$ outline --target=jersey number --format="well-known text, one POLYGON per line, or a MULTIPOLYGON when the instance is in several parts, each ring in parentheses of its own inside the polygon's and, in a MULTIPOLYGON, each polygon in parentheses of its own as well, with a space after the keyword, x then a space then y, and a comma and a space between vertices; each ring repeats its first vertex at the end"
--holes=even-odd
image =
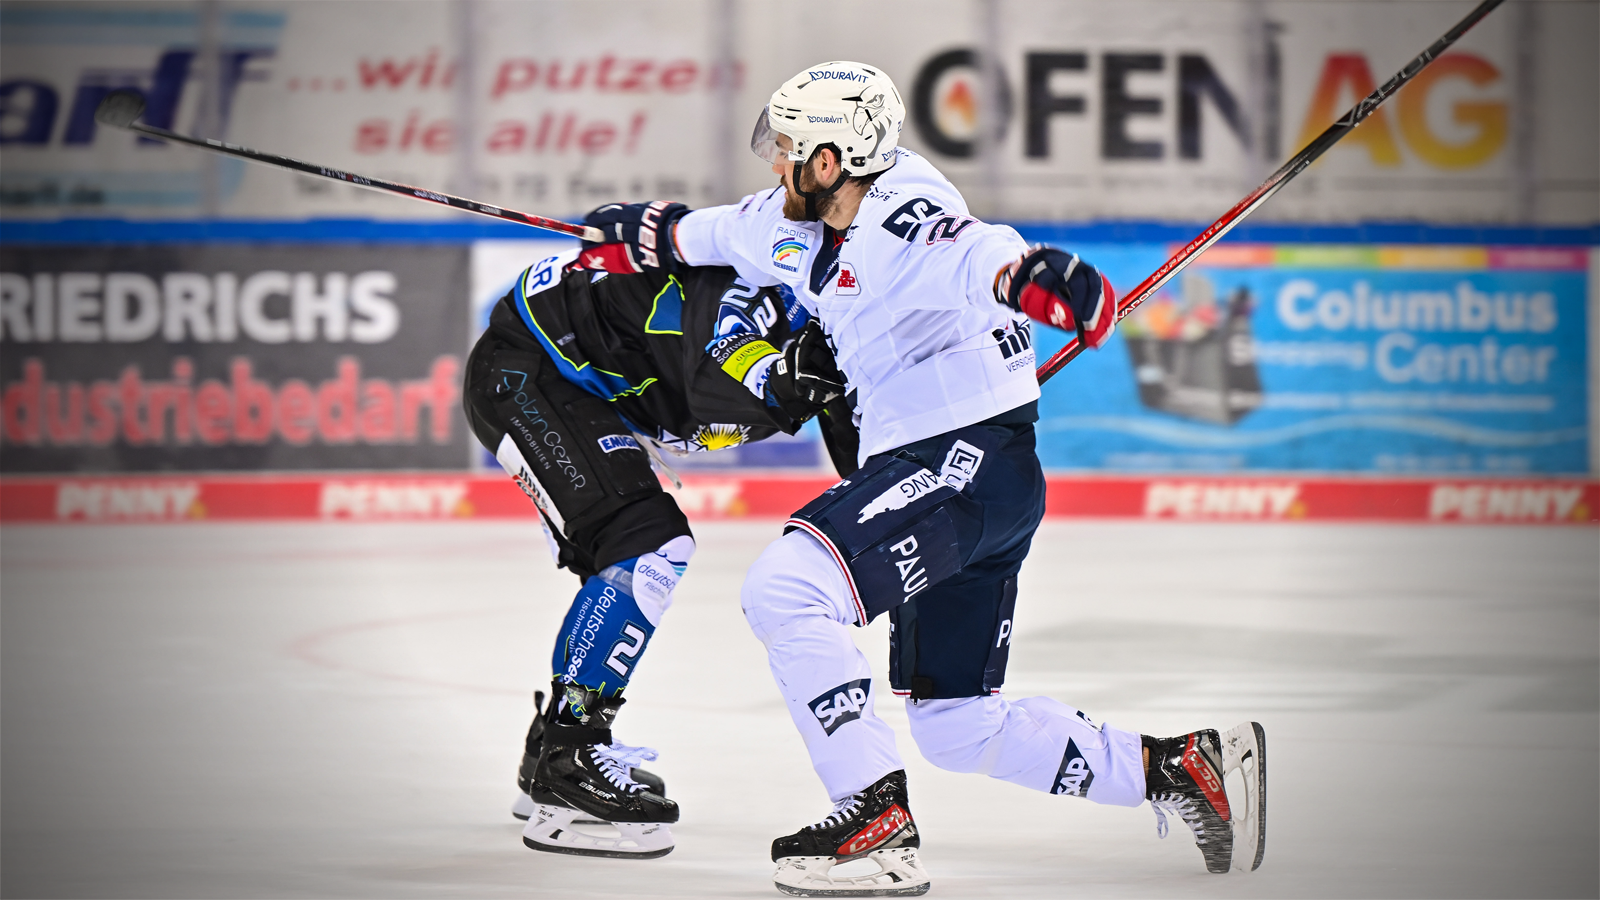
POLYGON ((887 231, 908 242, 915 240, 922 221, 935 214, 943 211, 942 207, 925 198, 915 198, 895 210, 882 224, 887 231))
POLYGON ((762 297, 760 304, 751 309, 752 304, 760 293, 760 289, 737 281, 721 296, 717 330, 718 337, 738 331, 737 324, 743 323, 762 336, 766 336, 778 320, 778 314, 770 296, 762 297))
POLYGON ((642 629, 631 623, 626 623, 623 628, 624 639, 619 639, 613 646, 605 661, 606 666, 626 678, 644 646, 647 636, 642 629), (625 642, 631 638, 631 645, 625 642))

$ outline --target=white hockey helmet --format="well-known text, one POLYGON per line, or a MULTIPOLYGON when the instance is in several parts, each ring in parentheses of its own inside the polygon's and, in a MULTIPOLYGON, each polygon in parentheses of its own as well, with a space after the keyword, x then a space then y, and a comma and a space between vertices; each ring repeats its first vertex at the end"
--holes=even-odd
POLYGON ((810 67, 782 83, 771 97, 752 134, 751 150, 772 165, 784 161, 803 164, 820 146, 831 145, 837 149, 845 175, 862 176, 886 170, 894 165, 896 148, 905 117, 905 106, 891 79, 879 69, 855 62, 833 61, 810 67), (779 132, 791 138, 793 149, 786 153, 775 143, 779 132))

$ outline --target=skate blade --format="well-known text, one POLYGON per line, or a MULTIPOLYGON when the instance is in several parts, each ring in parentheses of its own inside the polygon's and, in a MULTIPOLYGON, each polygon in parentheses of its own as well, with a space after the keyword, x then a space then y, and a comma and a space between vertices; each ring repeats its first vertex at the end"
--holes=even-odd
MULTIPOLYGON (((527 821, 532 817, 538 805, 528 793, 519 793, 513 804, 511 813, 514 818, 520 821, 527 821)), ((572 820, 574 825, 599 825, 606 824, 601 820, 580 812, 578 816, 572 820)))
POLYGON ((796 897, 856 897, 915 896, 927 893, 932 884, 918 857, 916 848, 900 847, 874 851, 865 857, 879 865, 880 872, 856 876, 832 875, 830 870, 837 864, 836 858, 829 856, 779 858, 773 884, 781 892, 796 897))
POLYGON ((526 846, 535 850, 573 855, 625 859, 648 859, 661 857, 671 852, 675 845, 669 825, 662 823, 596 823, 591 829, 615 829, 616 835, 597 834, 574 827, 582 823, 579 811, 570 807, 537 804, 523 831, 523 841, 526 846))
POLYGON ((1236 870, 1244 869, 1244 861, 1249 860, 1248 870, 1253 871, 1259 868, 1264 857, 1266 830, 1266 754, 1264 728, 1257 722, 1246 722, 1221 734, 1222 740, 1225 784, 1230 778, 1242 784, 1244 789, 1243 803, 1230 802, 1235 816, 1233 857, 1241 861, 1232 867, 1236 870))

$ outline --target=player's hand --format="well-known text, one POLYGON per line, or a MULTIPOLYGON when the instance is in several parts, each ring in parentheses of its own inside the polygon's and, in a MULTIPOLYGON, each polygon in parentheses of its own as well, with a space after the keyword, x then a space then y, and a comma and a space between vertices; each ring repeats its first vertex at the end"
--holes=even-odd
POLYGON ((683 263, 676 254, 671 235, 676 220, 690 211, 685 204, 654 200, 649 203, 610 204, 597 208, 585 217, 584 225, 600 229, 607 237, 602 243, 584 241, 577 263, 583 268, 622 274, 649 272, 674 273, 683 263))
POLYGON ((822 329, 812 320, 784 347, 781 358, 774 361, 768 375, 767 388, 787 415, 797 420, 809 418, 845 392, 844 377, 840 372, 822 329))
POLYGON ((1042 245, 1035 245, 1007 271, 1003 271, 997 285, 997 300, 1037 321, 1067 330, 1077 330, 1081 344, 1098 349, 1110 338, 1115 326, 1117 309, 1114 289, 1099 271, 1076 255, 1042 245))

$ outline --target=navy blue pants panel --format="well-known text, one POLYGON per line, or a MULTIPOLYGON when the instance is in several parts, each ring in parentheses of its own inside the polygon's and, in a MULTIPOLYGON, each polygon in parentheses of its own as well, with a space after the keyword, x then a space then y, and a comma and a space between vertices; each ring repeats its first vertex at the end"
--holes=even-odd
POLYGON ((795 515, 834 542, 849 567, 866 622, 887 611, 891 616, 891 685, 897 692, 935 699, 988 695, 1003 685, 1016 592, 1016 578, 1044 511, 1044 478, 1035 451, 1035 435, 1032 425, 971 426, 872 458, 848 482, 838 485, 795 515), (915 480, 919 472, 943 473, 958 440, 983 452, 973 478, 959 491, 947 486, 923 488, 915 480), (915 496, 898 506, 883 499, 908 478, 914 479, 905 494, 915 496))
POLYGON ((918 699, 939 699, 984 696, 998 691, 1004 683, 1016 595, 1016 576, 996 581, 985 579, 974 582, 958 577, 927 591, 891 611, 890 682, 895 693, 918 699))

